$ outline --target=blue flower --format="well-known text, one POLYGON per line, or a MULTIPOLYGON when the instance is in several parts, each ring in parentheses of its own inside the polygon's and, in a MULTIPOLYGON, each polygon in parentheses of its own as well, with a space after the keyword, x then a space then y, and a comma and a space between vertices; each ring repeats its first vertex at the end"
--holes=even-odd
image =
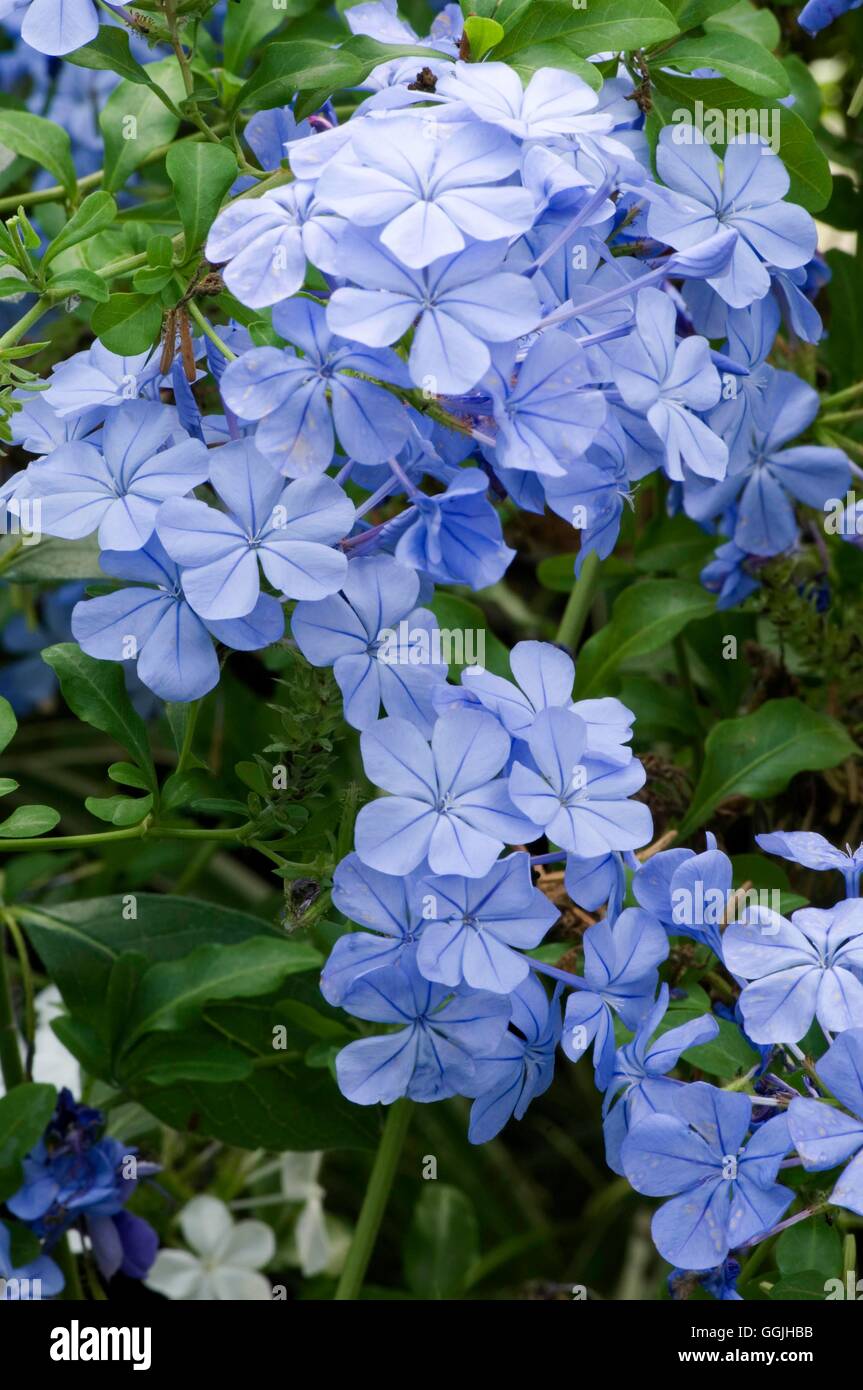
POLYGON ((413 512, 407 517, 395 549, 396 560, 424 573, 437 582, 465 584, 476 590, 484 589, 500 579, 516 553, 504 543, 499 515, 487 498, 488 478, 480 469, 469 468, 458 471, 444 492, 429 496, 419 493, 412 496, 413 512))
POLYGON ((340 862, 333 875, 332 903, 349 920, 367 929, 341 936, 335 944, 321 974, 321 991, 330 1004, 339 1005, 348 997, 356 981, 373 971, 399 963, 405 951, 412 953, 424 927, 422 879, 418 874, 394 875, 382 873, 365 865, 355 852, 340 862))
POLYGON ((534 199, 526 188, 504 182, 520 165, 518 145, 497 127, 473 122, 458 127, 417 120, 411 116, 395 116, 388 120, 384 136, 377 121, 358 121, 348 152, 330 162, 315 187, 318 200, 355 226, 382 227, 380 242, 404 264, 414 268, 424 267, 440 257, 462 251, 468 239, 487 241, 517 235, 530 228, 535 214, 534 199))
POLYGON ((656 156, 658 173, 671 193, 658 193, 650 203, 647 224, 650 235, 678 249, 689 249, 724 227, 738 234, 728 268, 707 281, 732 308, 742 308, 763 297, 771 289, 768 265, 786 271, 808 263, 816 248, 817 234, 812 216, 797 204, 784 201, 791 182, 783 162, 757 137, 744 136, 729 140, 722 163, 695 126, 665 126, 660 135, 656 156))
POLYGON ((532 882, 529 856, 521 851, 496 862, 486 876, 475 880, 456 876, 424 877, 418 888, 423 904, 423 930, 417 953, 417 966, 427 979, 451 986, 465 984, 496 993, 509 993, 526 980, 529 972, 528 960, 519 952, 536 948, 560 914, 545 895, 532 882))
POLYGON ((11 1258, 11 1232, 7 1225, 0 1221, 0 1301, 36 1301, 46 1297, 53 1297, 62 1292, 65 1284, 64 1277, 59 1267, 49 1256, 41 1254, 23 1266, 13 1266, 11 1258))
POLYGON ((299 477, 323 472, 332 461, 336 432, 345 453, 363 463, 380 463, 399 452, 408 434, 408 418, 404 407, 386 389, 362 378, 367 375, 402 387, 409 384, 404 365, 392 351, 369 351, 332 334, 322 308, 311 300, 299 298, 279 304, 273 312, 273 327, 303 354, 269 347, 251 349, 229 365, 222 376, 221 391, 226 404, 241 420, 260 421, 255 436, 256 447, 288 476, 299 477))
POLYGON ((788 1123, 791 1139, 805 1168, 809 1171, 825 1171, 852 1160, 840 1176, 829 1197, 830 1203, 863 1215, 863 1028, 855 1027, 843 1033, 816 1064, 817 1075, 850 1115, 820 1101, 798 1098, 792 1101, 788 1111, 788 1123))
POLYGON ((387 713, 405 718, 416 724, 423 734, 429 737, 435 718, 434 691, 446 678, 447 667, 435 660, 432 642, 437 620, 430 610, 416 606, 420 586, 417 574, 388 556, 383 555, 350 561, 341 592, 316 602, 298 602, 291 619, 291 630, 301 652, 315 666, 331 666, 344 699, 344 717, 354 728, 366 729, 377 720, 382 703, 387 713))
POLYGON ((796 1043, 806 1034, 816 1016, 823 1029, 837 1033, 863 1024, 863 901, 851 898, 828 910, 803 907, 788 920, 764 907, 745 907, 739 920, 728 925, 722 937, 722 955, 727 968, 748 982, 739 999, 747 1034, 757 1043, 796 1043))
POLYGON ((726 442, 732 467, 739 458, 748 459, 750 435, 764 411, 764 400, 773 372, 766 364, 766 359, 773 347, 780 320, 780 313, 775 298, 767 296, 745 309, 728 311, 726 322, 727 341, 726 354, 728 360, 744 369, 744 374, 739 376, 728 373, 723 377, 722 398, 710 413, 708 420, 711 427, 726 442))
POLYGON ((625 1026, 635 1029, 652 1005, 658 984, 658 965, 668 956, 668 940, 660 924, 645 911, 629 907, 619 915, 613 925, 604 920, 588 928, 584 935, 584 976, 581 985, 568 998, 563 1026, 562 1045, 565 1053, 573 1061, 578 1061, 593 1041, 596 1085, 604 1091, 612 1078, 615 1056, 613 1012, 619 1014, 625 1026))
POLYGON ((613 125, 613 117, 597 111, 598 96, 582 79, 574 74, 554 67, 544 67, 534 71, 525 89, 516 71, 502 62, 471 64, 460 61, 449 67, 438 82, 437 93, 462 104, 481 120, 500 127, 522 140, 547 140, 562 136, 609 132, 613 125))
POLYGON ((673 1111, 675 1098, 684 1082, 675 1080, 667 1075, 677 1064, 682 1053, 691 1047, 711 1041, 719 1034, 718 1020, 708 1014, 667 1029, 652 1043, 651 1039, 668 1011, 669 987, 663 983, 657 1001, 641 1022, 632 1040, 616 1051, 613 1070, 603 1104, 603 1125, 607 1163, 614 1172, 624 1175, 620 1149, 629 1130, 639 1119, 657 1111, 673 1111))
POLYGON ((798 16, 798 23, 806 32, 813 35, 834 22, 838 17, 859 7, 863 0, 808 0, 806 4, 798 16))
POLYGON ((508 241, 477 242, 452 255, 442 256, 420 271, 405 267, 370 231, 348 228, 340 244, 341 273, 356 284, 335 290, 326 314, 331 330, 377 349, 396 342, 414 325, 408 365, 412 381, 435 394, 466 392, 484 376, 492 362, 487 343, 511 342, 537 325, 540 309, 536 290, 527 278, 502 269, 508 241))
POLYGON ((756 836, 756 842, 765 852, 783 857, 804 867, 818 871, 836 870, 843 875, 846 887, 846 896, 850 898, 857 895, 863 866, 863 844, 853 850, 847 845, 845 850, 836 849, 820 834, 805 831, 791 832, 777 831, 756 836))
MULTIPOLYGON (((43 1138, 24 1161, 24 1184, 7 1202, 8 1210, 51 1247, 74 1225, 84 1218, 101 1272, 109 1278, 128 1261, 126 1272, 144 1264, 140 1278, 146 1273, 156 1254, 157 1240, 150 1227, 138 1217, 116 1222, 137 1185, 137 1179, 126 1175, 125 1163, 138 1152, 114 1138, 100 1137, 105 1124, 101 1112, 75 1103, 70 1092, 64 1087, 43 1138)), ((135 1160, 137 1176, 147 1176, 159 1170, 155 1165, 135 1160)))
POLYGON ((210 458, 203 442, 188 437, 180 427, 174 409, 146 401, 131 401, 109 412, 97 446, 85 441, 70 442, 57 448, 45 460, 29 465, 28 478, 30 495, 40 498, 42 527, 47 534, 69 539, 80 539, 97 530, 101 549, 138 550, 152 535, 158 510, 165 499, 183 496, 208 478, 210 458))
POLYGON ((844 496, 850 484, 850 465, 841 449, 808 444, 790 448, 782 447, 808 428, 819 412, 818 392, 793 374, 767 368, 769 377, 760 408, 752 411, 745 455, 740 452, 732 462, 726 480, 712 483, 689 476, 686 480, 684 502, 686 513, 701 523, 736 504, 733 540, 742 552, 768 557, 778 554, 794 544, 799 534, 792 498, 820 510, 828 500, 844 496))
POLYGON ((723 611, 740 605, 750 596, 760 588, 760 581, 751 574, 745 566, 748 559, 747 553, 731 540, 717 547, 713 558, 702 570, 699 576, 702 584, 708 592, 717 594, 717 611, 723 611))
POLYGON ((714 1269, 702 1271, 694 1271, 675 1269, 668 1275, 667 1284, 670 1296, 674 1300, 688 1299, 695 1283, 700 1285, 705 1291, 720 1301, 742 1301, 742 1296, 737 1292, 736 1283, 741 1271, 741 1264, 735 1259, 730 1257, 714 1269))
POLYGON ((526 739, 534 767, 515 761, 508 781, 513 804, 534 823, 543 827, 551 842, 585 859, 606 854, 610 850, 633 850, 649 842, 652 832, 652 816, 646 804, 628 799, 645 784, 644 766, 634 757, 621 767, 589 753, 587 723, 572 709, 550 708, 539 713, 526 739))
POLYGON ((611 554, 618 538, 624 503, 631 501, 627 463, 628 442, 616 419, 611 415, 587 449, 583 458, 568 462, 562 476, 544 476, 542 482, 548 507, 580 532, 580 545, 575 564, 575 574, 579 576, 587 555, 593 551, 603 560, 611 554))
POLYGON ((676 309, 669 296, 654 288, 645 288, 638 295, 636 311, 637 332, 608 346, 614 380, 626 405, 644 416, 665 447, 665 466, 671 480, 682 481, 685 468, 698 475, 719 479, 725 476, 728 460, 726 444, 695 412, 707 410, 718 403, 721 391, 720 377, 712 362, 708 341, 695 335, 675 343, 676 309))
POLYGON ((418 867, 427 856, 432 874, 459 874, 478 879, 488 873, 505 843, 527 843, 539 835, 539 829, 517 811, 509 797, 506 778, 499 775, 509 753, 510 739, 493 718, 483 712, 456 710, 437 719, 430 746, 414 725, 395 717, 383 719, 360 736, 365 773, 374 784, 392 793, 390 797, 376 799, 362 808, 356 821, 356 849, 362 861, 386 873, 402 874, 418 867))
POLYGON ((498 430, 494 456, 503 468, 525 470, 555 477, 566 476, 566 467, 578 463, 606 417, 606 402, 601 392, 587 387, 594 378, 584 351, 575 340, 561 330, 549 330, 530 347, 512 385, 515 351, 500 352, 490 387, 498 430))
POLYGON ((219 679, 219 664, 213 646, 213 638, 237 650, 258 650, 282 638, 284 627, 283 609, 276 599, 262 594, 252 612, 242 619, 204 622, 183 598, 180 571, 155 537, 143 549, 133 552, 103 552, 99 560, 103 572, 116 578, 132 580, 135 586, 78 603, 72 613, 72 633, 84 652, 101 660, 137 661, 137 675, 148 688, 165 700, 185 702, 198 699, 215 687, 219 679))
POLYGON ((629 851, 625 856, 615 851, 602 855, 583 859, 567 853, 564 878, 566 890, 573 902, 587 911, 596 911, 605 905, 607 919, 612 925, 621 910, 626 891, 625 860, 631 868, 637 867, 638 861, 629 851))
MULTIPOLYGON (((57 0, 30 0, 21 28, 21 37, 40 53, 53 56, 61 56, 91 42, 96 36, 99 26, 98 12, 93 0, 64 0, 58 4, 57 0)), ((22 0, 5 0, 0 18, 19 6, 22 0)))
POLYGON ((637 869, 632 882, 633 893, 640 905, 655 916, 670 934, 684 936, 707 945, 721 959, 721 929, 727 917, 732 897, 733 871, 730 859, 716 848, 716 837, 709 831, 706 836, 707 850, 700 854, 684 848, 673 848, 656 854, 637 869))
POLYGON ((210 482, 227 510, 223 513, 196 499, 174 499, 160 508, 157 524, 158 536, 167 553, 181 567, 183 592, 197 614, 208 621, 241 618, 252 612, 261 595, 258 562, 270 583, 288 597, 315 600, 337 591, 347 575, 347 556, 332 547, 353 527, 354 507, 338 485, 328 477, 285 483, 249 440, 223 446, 211 456, 210 482))
POLYGON ((760 1127, 746 1144, 746 1135, 751 1126, 751 1099, 745 1095, 721 1091, 700 1081, 675 1090, 674 1113, 651 1114, 634 1124, 621 1148, 625 1175, 635 1190, 650 1196, 673 1196, 652 1217, 652 1237, 661 1256, 672 1264, 690 1270, 711 1269, 725 1260, 730 1250, 749 1243, 773 1228, 793 1201, 793 1193, 775 1182, 779 1166, 790 1145, 787 1118, 781 1115, 760 1127))
POLYGON ((475 1075, 476 1058, 493 1053, 505 1032, 510 1014, 510 1001, 501 995, 471 991, 460 995, 424 979, 406 957, 401 965, 376 971, 358 981, 345 1004, 350 1014, 372 1022, 401 1025, 397 1031, 352 1042, 338 1053, 335 1064, 338 1083, 343 1094, 357 1104, 391 1103, 403 1095, 424 1104, 463 1092, 475 1075))
POLYGON ((56 675, 41 658, 41 652, 45 647, 69 640, 72 634, 70 624, 73 606, 84 596, 85 585, 76 580, 44 593, 39 604, 39 621, 34 623, 23 613, 15 613, 0 631, 0 650, 17 658, 0 669, 0 696, 8 700, 18 715, 28 714, 53 695, 57 687, 56 675))
POLYGON ((569 654, 551 643, 526 640, 515 644, 508 657, 515 683, 478 667, 467 667, 462 674, 462 686, 469 698, 493 714, 515 741, 514 756, 526 764, 531 760, 530 749, 525 741, 539 714, 549 708, 570 709, 579 716, 586 728, 586 751, 588 756, 624 766, 632 760, 632 750, 626 746, 632 736, 633 713, 615 698, 572 701, 575 666, 569 654))
POLYGON ((470 1142, 476 1144, 487 1142, 499 1133, 511 1117, 521 1120, 534 1099, 548 1090, 553 1080, 556 1048, 561 1034, 560 985, 556 988, 551 1000, 536 975, 530 975, 508 996, 512 1011, 511 1024, 493 1054, 477 1058, 474 1077, 463 1090, 465 1094, 477 1097, 471 1109, 468 1136, 470 1142))
POLYGON ((144 395, 151 399, 158 399, 157 386, 161 376, 158 356, 147 352, 132 356, 121 356, 110 352, 98 339, 87 349, 76 353, 53 368, 48 387, 40 396, 61 418, 73 420, 84 417, 89 429, 104 418, 108 408, 144 395))
POLYGON ((241 303, 254 308, 272 305, 295 294, 305 282, 307 259, 324 272, 338 273, 337 244, 345 223, 322 207, 310 183, 297 182, 287 187, 269 190, 259 198, 234 201, 219 214, 210 229, 205 250, 209 261, 223 266, 222 274, 225 284, 241 303))

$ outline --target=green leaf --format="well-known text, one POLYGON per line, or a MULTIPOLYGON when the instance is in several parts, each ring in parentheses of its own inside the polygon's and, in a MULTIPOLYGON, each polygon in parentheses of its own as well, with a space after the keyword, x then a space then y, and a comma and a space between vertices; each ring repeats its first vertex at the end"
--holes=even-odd
POLYGON ((157 781, 145 725, 132 706, 125 688, 121 666, 117 663, 98 660, 87 655, 73 642, 47 648, 42 653, 43 660, 53 669, 58 678, 66 702, 79 719, 113 738, 128 751, 147 778, 147 784, 152 791, 157 791, 157 781))
POLYGON ((109 301, 109 292, 105 281, 94 272, 84 269, 61 271, 50 277, 48 284, 50 290, 67 296, 76 295, 104 304, 109 301))
POLYGON ((831 330, 826 339, 825 353, 834 377, 833 388, 856 382, 863 377, 863 264, 853 256, 840 250, 829 250, 826 256, 832 277, 828 288, 831 330))
POLYGON ((508 60, 508 65, 516 71, 524 83, 528 82, 535 71, 543 67, 556 67, 576 74, 597 92, 602 86, 602 76, 597 67, 583 58, 563 39, 548 43, 540 44, 520 50, 508 60))
POLYGON ((423 1189, 414 1210, 412 1220, 405 1237, 403 1256, 404 1274, 407 1285, 416 1296, 428 1300, 439 1300, 457 1297, 464 1288, 468 1272, 479 1256, 479 1227, 474 1207, 468 1198, 457 1188, 431 1180, 423 1189))
MULTIPOLYGON (((124 186, 129 176, 153 151, 170 142, 177 133, 179 121, 150 88, 125 80, 112 91, 99 116, 99 124, 103 135, 105 150, 104 166, 105 170, 104 187, 113 192, 124 186)), ((171 57, 148 65, 148 74, 177 103, 186 96, 182 74, 175 58, 171 57)))
MULTIPOLYGON (((822 92, 808 65, 795 53, 784 55, 782 62, 790 83, 790 90, 794 97, 793 108, 810 129, 816 132, 820 120, 823 103, 822 92)), ((766 10, 758 10, 758 15, 771 13, 766 10)), ((834 189, 837 180, 834 174, 834 189)), ((855 222, 854 229, 859 225, 855 222)))
POLYGON ((271 0, 245 0, 241 5, 228 4, 224 26, 224 57, 225 67, 234 74, 240 74, 247 59, 264 39, 278 27, 285 19, 300 16, 314 7, 315 0, 290 0, 276 8, 271 0))
POLYGON ((536 0, 507 31, 504 39, 495 52, 495 60, 507 58, 523 49, 562 39, 585 59, 600 52, 638 49, 672 38, 678 31, 678 26, 668 8, 657 0, 591 0, 577 8, 563 0, 536 0))
POLYGON ((150 237, 147 242, 146 249, 147 258, 151 267, 164 269, 172 267, 174 256, 174 248, 172 238, 166 235, 159 234, 150 237))
MULTIPOLYGON (((738 1028, 728 1020, 718 1019, 719 1033, 714 1040, 691 1048, 681 1055, 686 1061, 717 1078, 730 1079, 749 1070, 758 1060, 758 1055, 748 1044, 738 1028)), ((678 1011, 674 1011, 674 1020, 678 1020, 678 1011)), ((692 1016, 700 1016, 700 1012, 692 1016)))
POLYGON ((323 41, 310 39, 269 45, 265 50, 261 62, 236 99, 236 107, 251 110, 261 110, 288 103, 296 91, 325 91, 329 94, 341 89, 358 86, 375 66, 387 60, 413 55, 440 61, 441 53, 418 45, 397 45, 383 44, 358 34, 336 48, 323 41))
POLYGON ((504 38, 504 27, 494 19, 473 16, 466 19, 464 25, 464 31, 467 36, 470 47, 470 56, 473 61, 478 61, 504 38))
POLYGON ((768 701, 752 714, 718 723, 706 738, 704 763, 689 811, 678 830, 683 839, 711 816, 716 807, 729 797, 740 796, 761 799, 781 793, 794 775, 805 770, 824 770, 835 766, 859 751, 844 727, 831 717, 817 712, 793 698, 768 701))
POLYGON ((637 543, 634 567, 639 573, 654 574, 666 574, 682 578, 695 578, 715 549, 715 537, 707 536, 698 524, 680 512, 674 516, 660 516, 647 529, 637 543))
POLYGON ((158 301, 149 295, 138 293, 115 293, 110 295, 107 303, 98 305, 94 311, 91 320, 92 329, 108 350, 117 354, 132 356, 147 351, 159 337, 162 320, 162 311, 158 301))
POLYGON ((39 1141, 52 1115, 56 1102, 56 1089, 53 1085, 26 1083, 16 1087, 0 1099, 0 1201, 5 1201, 17 1190, 21 1181, 21 1161, 39 1141))
MULTIPOLYGON (((306 1054, 316 1040, 290 1030, 288 1048, 281 1062, 273 1044, 273 1027, 282 1023, 278 1001, 267 1009, 256 999, 207 1007, 202 1020, 216 1041, 232 1045, 240 1056, 252 1062, 252 1071, 245 1080, 226 1085, 184 1081, 154 1090, 146 1084, 133 1083, 132 1090, 159 1120, 183 1132, 193 1129, 198 1134, 238 1147, 276 1151, 375 1148, 381 1128, 374 1107, 359 1107, 343 1099, 328 1068, 310 1068, 296 1053, 306 1054)), ((318 972, 293 976, 286 984, 321 1004, 318 972)))
POLYGON ((685 31, 700 26, 714 16, 736 5, 738 0, 666 0, 667 6, 675 18, 680 30, 685 31))
POLYGON ((575 686, 576 698, 608 693, 609 676, 623 663, 657 650, 671 642, 691 621, 705 617, 713 611, 714 599, 697 584, 673 579, 654 579, 631 585, 624 590, 614 604, 611 621, 587 641, 579 654, 575 686))
POLYGON ((790 80, 781 62, 759 44, 739 34, 719 29, 702 38, 686 37, 663 54, 663 62, 676 69, 687 72, 706 67, 712 67, 749 92, 774 98, 784 97, 790 93, 790 80))
POLYGON ((154 800, 152 792, 143 797, 135 798, 120 795, 104 798, 90 796, 85 799, 85 807, 94 817, 118 827, 129 827, 139 824, 152 809, 154 800))
POLYGON ((156 295, 170 284, 174 276, 174 271, 170 268, 158 268, 149 266, 139 268, 134 274, 132 280, 134 290, 149 297, 156 295))
POLYGON ((842 1275, 842 1242, 838 1229, 827 1224, 823 1216, 814 1216, 809 1219, 789 1228, 780 1235, 775 1250, 776 1261, 782 1277, 792 1277, 800 1270, 815 1271, 824 1279, 842 1275))
MULTIPOLYGON (((100 548, 95 536, 78 541, 67 541, 45 536, 37 544, 26 546, 11 565, 3 571, 4 579, 18 583, 35 583, 45 581, 104 578, 99 565, 100 548)), ((0 540, 0 557, 17 540, 15 536, 10 535, 0 540)))
POLYGON ((8 839, 37 837, 46 833, 55 827, 61 819, 58 812, 49 807, 40 805, 29 805, 17 808, 0 826, 0 838, 8 839))
POLYGON ((481 663, 492 673, 505 676, 510 675, 507 647, 489 630, 485 615, 476 603, 438 590, 430 605, 438 621, 442 652, 448 643, 453 673, 462 670, 465 665, 481 663))
POLYGON ((103 25, 92 42, 66 55, 65 60, 79 66, 97 70, 109 71, 135 84, 152 86, 152 80, 147 71, 132 55, 127 30, 118 27, 103 25))
POLYGON ((205 1005, 214 1001, 251 997, 272 993, 289 974, 315 969, 323 962, 315 948, 301 942, 259 936, 235 946, 205 945, 180 961, 153 966, 143 978, 126 1035, 126 1047, 148 1033, 178 1029, 205 1005))
POLYGON ((107 774, 110 779, 119 784, 146 791, 148 787, 147 780, 137 766, 124 762, 117 762, 108 767, 107 774))
POLYGON ((19 1269, 23 1266, 34 1262, 42 1253, 42 1247, 39 1238, 27 1227, 17 1220, 11 1227, 7 1227, 9 1234, 9 1261, 13 1269, 19 1269))
POLYGON ((767 49, 772 51, 778 47, 781 37, 780 27, 777 19, 770 9, 763 7, 757 7, 744 0, 722 9, 721 13, 714 13, 704 21, 704 26, 708 33, 724 29, 730 30, 752 40, 767 49))
POLYGON ((208 143, 188 143, 173 146, 166 158, 166 166, 173 188, 184 231, 186 257, 202 244, 224 198, 239 173, 235 154, 223 145, 208 143))
POLYGON ((751 129, 759 117, 770 123, 767 130, 770 136, 778 128, 778 149, 792 181, 788 197, 814 213, 826 206, 831 195, 832 181, 828 161, 805 122, 790 109, 772 100, 763 99, 754 110, 749 92, 726 79, 695 79, 653 69, 654 103, 652 130, 670 121, 673 114, 683 109, 693 113, 696 100, 702 102, 704 111, 721 111, 726 117, 726 134, 730 139, 732 119, 739 134, 751 129))
POLYGON ((133 1048, 121 1063, 119 1075, 125 1084, 142 1081, 161 1087, 167 1087, 186 1080, 222 1084, 246 1080, 253 1071, 253 1060, 228 1042, 220 1042, 208 1028, 187 1029, 180 1033, 169 1033, 164 1036, 151 1035, 133 1048))
POLYGON ((49 245, 43 259, 43 265, 47 266, 55 257, 73 246, 106 229, 115 221, 117 214, 116 202, 109 192, 99 190, 88 196, 49 245))
POLYGON ((77 177, 71 154, 71 143, 68 133, 51 121, 29 113, 0 108, 0 145, 38 164, 53 174, 71 199, 77 191, 77 177))
MULTIPOLYGON (((321 1148, 374 1148, 381 1127, 373 1108, 358 1107, 342 1098, 328 1070, 310 1070, 296 1057, 316 1041, 315 1035, 291 1021, 289 1045, 282 1061, 274 1047, 274 1026, 285 1024, 278 999, 267 1006, 257 999, 207 1006, 194 1035, 205 1028, 216 1045, 230 1044, 239 1057, 252 1060, 253 1071, 246 1081, 229 1085, 183 1082, 155 1089, 148 1083, 135 1084, 135 1093, 162 1122, 240 1147, 303 1151, 321 1148)), ((56 1020, 55 1030, 90 1072, 109 1080, 110 1062, 98 1037, 106 1031, 106 1002, 113 965, 124 952, 140 952, 152 967, 161 962, 179 961, 200 947, 217 944, 232 947, 257 937, 283 944, 286 938, 258 918, 213 903, 160 894, 135 893, 20 910, 22 924, 47 973, 58 987, 73 1018, 56 1020)), ((278 997, 299 1000, 329 1018, 344 1021, 344 1015, 326 1005, 320 994, 318 969, 288 977, 278 997)))
POLYGON ((14 779, 6 778, 0 778, 0 797, 5 796, 18 789, 19 785, 14 779))
POLYGON ((782 1278, 772 1286, 769 1296, 771 1301, 823 1301, 825 1297, 825 1280, 819 1272, 812 1270, 801 1270, 782 1278))
POLYGON ((17 719, 10 703, 5 697, 0 696, 0 753, 6 748, 13 738, 17 730, 17 719))

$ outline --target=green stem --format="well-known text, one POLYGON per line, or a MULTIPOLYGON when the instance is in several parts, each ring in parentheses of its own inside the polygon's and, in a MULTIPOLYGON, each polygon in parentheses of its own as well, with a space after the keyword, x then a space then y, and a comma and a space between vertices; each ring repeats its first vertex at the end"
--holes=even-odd
POLYGON ((208 339, 209 338, 228 361, 236 360, 237 355, 225 344, 216 331, 202 313, 193 300, 189 300, 186 306, 188 313, 208 339))
POLYGON ((855 421, 863 419, 863 408, 857 408, 851 410, 834 412, 825 414, 819 417, 818 423, 826 425, 840 424, 841 423, 855 421))
POLYGON ((589 551, 585 557, 580 573, 569 596, 556 636, 556 642, 573 650, 577 648, 595 594, 600 566, 599 557, 595 551, 589 551))
POLYGON ((71 1252, 68 1241, 68 1237, 64 1236, 52 1250, 51 1255, 62 1271, 65 1281, 62 1297, 63 1301, 86 1301, 79 1274, 76 1257, 71 1252))
POLYGON ((863 380, 837 392, 827 395, 821 397, 821 408, 830 407, 842 404, 854 398, 863 393, 863 380))
POLYGON ((377 1237, 408 1128, 412 1111, 412 1102, 403 1097, 390 1106, 357 1224, 339 1283, 334 1296, 337 1301, 355 1300, 359 1297, 367 1268, 377 1237))
POLYGON ((17 1031, 8 972, 8 964, 5 952, 5 930, 0 927, 0 1064, 5 1088, 7 1092, 24 1082, 24 1071, 19 1049, 17 1031))
POLYGON ((7 551, 0 558, 0 576, 13 566, 24 547, 23 539, 19 539, 11 545, 7 551))
POLYGON ((146 821, 137 826, 124 830, 65 836, 0 840, 0 852, 21 852, 76 848, 82 848, 137 839, 165 839, 211 841, 242 841, 244 832, 250 830, 252 821, 236 828, 212 829, 147 826, 146 821))
POLYGON ((18 960, 24 994, 24 1031, 27 1047, 26 1056, 25 1079, 32 1080, 32 1069, 35 1046, 36 1023, 35 994, 32 971, 28 957, 26 944, 17 922, 11 913, 3 913, 2 916, 14 944, 18 960))
POLYGON ((191 757, 195 732, 202 703, 201 698, 192 703, 184 732, 182 745, 179 754, 176 770, 177 774, 182 773, 187 767, 191 757))
POLYGON ((44 295, 0 338, 0 351, 15 346, 29 329, 52 307, 54 301, 52 295, 44 295))

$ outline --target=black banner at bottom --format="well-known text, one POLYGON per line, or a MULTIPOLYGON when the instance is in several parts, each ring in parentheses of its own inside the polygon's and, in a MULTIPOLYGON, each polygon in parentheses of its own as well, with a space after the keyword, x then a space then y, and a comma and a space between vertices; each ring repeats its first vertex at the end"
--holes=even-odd
POLYGON ((863 1327, 859 1314, 832 1301, 635 1303, 567 1300, 511 1302, 464 1301, 430 1305, 411 1301, 343 1303, 172 1303, 153 1300, 134 1312, 130 1304, 17 1303, 3 1312, 4 1347, 14 1349, 18 1362, 58 1383, 84 1371, 90 1376, 101 1367, 144 1376, 190 1373, 210 1377, 217 1386, 236 1373, 266 1374, 266 1368, 310 1365, 319 1354, 329 1380, 338 1372, 340 1350, 348 1373, 356 1373, 358 1344, 369 1348, 376 1336, 390 1350, 415 1335, 418 1348, 434 1327, 434 1352, 444 1351, 450 1326, 464 1352, 471 1346, 486 1372, 512 1371, 506 1359, 520 1328, 531 1337, 531 1347, 556 1361, 605 1365, 616 1375, 629 1369, 650 1374, 681 1368, 757 1366, 768 1372, 800 1365, 820 1372, 847 1364, 849 1340, 863 1327))

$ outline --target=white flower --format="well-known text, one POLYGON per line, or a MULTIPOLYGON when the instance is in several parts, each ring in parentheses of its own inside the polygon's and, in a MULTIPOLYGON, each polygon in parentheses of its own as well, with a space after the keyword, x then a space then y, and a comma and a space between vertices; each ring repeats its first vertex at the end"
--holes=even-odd
POLYGON ((275 1238, 269 1226, 253 1219, 234 1224, 228 1206, 212 1196, 198 1196, 187 1204, 180 1215, 179 1222, 183 1236, 194 1253, 178 1249, 161 1249, 146 1281, 147 1287, 173 1300, 188 1301, 231 1301, 270 1300, 272 1292, 269 1281, 258 1271, 270 1262, 275 1252, 275 1238))
MULTIPOLYGON (((65 1086, 77 1096, 81 1083, 80 1068, 78 1062, 60 1041, 50 1026, 52 1019, 66 1015, 59 989, 52 985, 39 992, 35 1000, 36 1022, 33 1081, 55 1085, 58 1091, 65 1086)), ((0 1077, 0 1097, 5 1093, 3 1083, 0 1077)))
POLYGON ((290 1203, 303 1203, 294 1230, 297 1259, 304 1277, 311 1277, 325 1270, 330 1263, 332 1251, 323 1208, 324 1190, 317 1181, 323 1155, 319 1152, 291 1153, 283 1155, 281 1166, 281 1185, 284 1198, 290 1203))

